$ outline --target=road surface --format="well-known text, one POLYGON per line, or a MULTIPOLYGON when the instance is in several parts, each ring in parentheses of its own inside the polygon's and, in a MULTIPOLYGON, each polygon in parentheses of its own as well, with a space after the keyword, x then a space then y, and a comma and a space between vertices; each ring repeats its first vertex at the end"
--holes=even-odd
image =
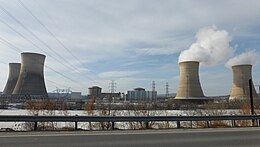
POLYGON ((211 129, 181 129, 159 130, 148 130, 126 131, 86 131, 64 132, 0 132, 0 146, 7 147, 15 147, 19 146, 34 147, 78 147, 82 146, 97 147, 174 147, 172 146, 181 147, 250 147, 260 147, 260 128, 221 128, 215 129, 209 128, 211 129))

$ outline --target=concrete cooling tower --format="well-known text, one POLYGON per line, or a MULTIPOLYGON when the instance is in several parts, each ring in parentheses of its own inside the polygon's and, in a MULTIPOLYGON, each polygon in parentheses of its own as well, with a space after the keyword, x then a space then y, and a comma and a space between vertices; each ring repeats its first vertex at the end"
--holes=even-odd
POLYGON ((44 67, 45 55, 34 53, 22 53, 21 56, 21 68, 19 77, 17 83, 13 92, 14 95, 22 95, 41 96, 47 96, 47 93, 44 78, 44 72, 43 74, 44 67))
MULTIPOLYGON (((229 100, 250 100, 249 82, 249 79, 252 79, 252 65, 235 65, 237 66, 232 66, 233 74, 233 85, 231 91, 230 97, 229 100)), ((253 97, 254 99, 258 98, 258 96, 254 87, 253 85, 252 87, 253 97)))
POLYGON ((205 97, 202 90, 199 78, 199 62, 193 61, 187 61, 185 62, 181 62, 179 63, 180 67, 180 80, 178 89, 177 94, 175 99, 184 99, 188 100, 193 99, 197 100, 200 99, 205 99, 205 97))
POLYGON ((20 63, 9 63, 9 74, 7 82, 3 92, 4 95, 11 95, 16 85, 17 81, 18 80, 20 71, 21 65, 20 63))

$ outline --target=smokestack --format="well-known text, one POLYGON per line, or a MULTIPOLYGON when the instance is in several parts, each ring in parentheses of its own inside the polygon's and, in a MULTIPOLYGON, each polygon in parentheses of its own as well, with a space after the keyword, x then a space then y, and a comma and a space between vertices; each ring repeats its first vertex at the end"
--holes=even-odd
POLYGON ((42 96, 47 96, 47 93, 44 78, 44 72, 43 74, 44 67, 45 55, 34 53, 29 53, 25 52, 27 53, 21 53, 21 59, 22 61, 20 74, 17 83, 13 92, 13 94, 18 95, 23 95, 42 96))
POLYGON ((7 82, 3 92, 3 94, 8 95, 12 94, 13 91, 16 85, 17 81, 18 80, 20 71, 21 65, 20 63, 9 63, 9 74, 7 82))
POLYGON ((175 99, 201 99, 205 98, 200 84, 199 75, 199 62, 195 61, 184 61, 186 62, 181 62, 179 63, 180 67, 180 80, 178 89, 177 94, 175 99))
MULTIPOLYGON (((252 79, 252 65, 248 64, 241 64, 243 65, 238 65, 232 66, 233 74, 233 85, 231 91, 230 97, 229 100, 248 100, 249 102, 250 98, 249 83, 249 79, 252 79)), ((258 96, 254 87, 254 85, 252 90, 253 92, 253 98, 256 99, 258 98, 258 96)))

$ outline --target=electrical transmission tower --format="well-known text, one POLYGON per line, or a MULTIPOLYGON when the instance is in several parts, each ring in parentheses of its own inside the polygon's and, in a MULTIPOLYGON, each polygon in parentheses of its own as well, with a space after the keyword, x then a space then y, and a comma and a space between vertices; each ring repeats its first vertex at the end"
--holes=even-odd
POLYGON ((109 84, 109 90, 111 94, 112 92, 112 94, 116 92, 116 83, 113 79, 109 84))
MULTIPOLYGON (((109 102, 109 107, 108 105, 109 109, 110 110, 111 108, 111 107, 110 103, 113 102, 114 104, 114 94, 116 91, 116 83, 113 79, 109 84, 109 90, 111 94, 110 93, 109 102)), ((109 111, 109 112, 110 115, 110 111, 109 111)))
POLYGON ((152 100, 156 99, 155 98, 155 81, 152 81, 152 100))
POLYGON ((166 86, 166 96, 165 94, 166 98, 169 97, 169 85, 167 81, 166 86))
POLYGON ((152 91, 155 91, 155 81, 152 81, 152 91))

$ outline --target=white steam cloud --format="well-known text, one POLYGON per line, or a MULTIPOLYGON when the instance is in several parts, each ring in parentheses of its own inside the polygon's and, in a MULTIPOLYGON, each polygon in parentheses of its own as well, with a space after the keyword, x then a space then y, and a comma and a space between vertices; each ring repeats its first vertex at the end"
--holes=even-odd
POLYGON ((197 40, 191 45, 189 49, 182 51, 179 57, 179 62, 190 61, 196 61, 201 62, 201 64, 208 66, 213 66, 222 63, 226 62, 227 59, 233 54, 234 50, 230 45, 230 43, 232 39, 228 32, 224 30, 218 30, 216 26, 211 27, 202 28, 197 32, 196 37, 197 40))
POLYGON ((239 55, 232 58, 226 63, 226 67, 230 68, 231 67, 237 65, 249 64, 252 65, 258 64, 260 62, 259 55, 256 51, 257 50, 252 50, 245 52, 239 55))

